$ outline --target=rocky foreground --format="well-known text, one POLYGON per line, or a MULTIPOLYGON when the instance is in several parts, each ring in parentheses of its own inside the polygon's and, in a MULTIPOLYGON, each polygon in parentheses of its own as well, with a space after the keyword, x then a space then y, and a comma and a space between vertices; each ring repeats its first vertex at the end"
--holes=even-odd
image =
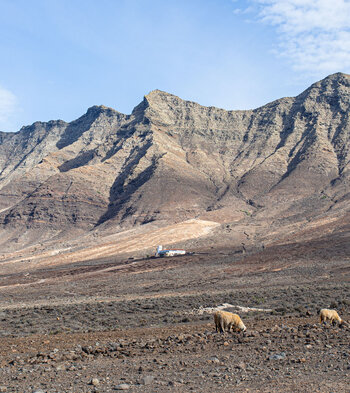
POLYGON ((38 263, 26 268, 26 262, 16 271, 6 269, 8 264, 3 265, 0 284, 0 391, 21 393, 112 392, 122 389, 132 392, 302 392, 314 393, 349 392, 350 368, 350 326, 321 326, 317 315, 319 308, 335 308, 345 321, 350 321, 350 271, 349 258, 350 242, 346 232, 342 234, 334 232, 325 239, 278 245, 242 254, 228 248, 174 258, 117 259, 105 258, 61 265, 38 263), (215 332, 211 308, 225 304, 228 310, 240 314, 248 330, 244 334, 228 333, 222 335, 215 332))
POLYGON ((247 319, 248 331, 243 334, 227 333, 223 335, 215 333, 213 323, 183 324, 166 328, 143 328, 81 334, 34 335, 30 337, 1 340, 1 351, 2 355, 0 377, 1 383, 0 392, 112 392, 122 390, 133 392, 210 392, 214 391, 227 392, 348 392, 350 376, 349 327, 339 328, 317 324, 315 317, 270 317, 247 319))

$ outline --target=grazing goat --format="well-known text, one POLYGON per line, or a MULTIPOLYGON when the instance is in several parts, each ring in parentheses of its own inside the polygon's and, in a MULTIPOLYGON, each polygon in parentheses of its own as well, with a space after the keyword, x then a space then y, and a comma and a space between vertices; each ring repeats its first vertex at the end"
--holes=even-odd
POLYGON ((214 320, 215 324, 216 332, 224 333, 226 329, 229 332, 231 328, 236 331, 245 331, 246 327, 243 323, 240 317, 236 314, 230 313, 231 312, 220 311, 216 311, 214 314, 214 320))
POLYGON ((320 316, 320 323, 326 322, 328 321, 332 323, 333 325, 337 323, 337 321, 339 325, 343 325, 343 321, 339 316, 336 310, 325 309, 321 309, 319 314, 320 316))

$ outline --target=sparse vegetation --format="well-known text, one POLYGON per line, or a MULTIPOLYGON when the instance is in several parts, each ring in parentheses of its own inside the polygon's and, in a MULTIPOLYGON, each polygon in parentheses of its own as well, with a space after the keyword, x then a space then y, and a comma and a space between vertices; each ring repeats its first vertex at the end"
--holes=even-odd
MULTIPOLYGON (((142 392, 145 386, 139 383, 141 377, 148 373, 155 376, 152 392, 162 392, 170 386, 157 383, 164 380, 184 380, 178 387, 187 391, 196 391, 199 382, 203 392, 215 391, 219 379, 222 391, 232 391, 232 383, 238 392, 248 388, 257 392, 262 380, 271 392, 276 386, 276 380, 283 381, 282 391, 301 392, 291 381, 307 379, 307 388, 301 385, 302 392, 315 392, 315 381, 330 383, 330 375, 338 375, 339 386, 344 386, 347 365, 343 356, 350 328, 319 324, 318 310, 331 305, 342 310, 340 315, 349 321, 350 286, 348 280, 348 240, 339 241, 327 244, 323 241, 317 246, 307 244, 278 246, 242 256, 227 252, 191 255, 179 259, 101 260, 73 263, 64 268, 60 266, 42 267, 31 273, 35 282, 46 279, 38 285, 3 287, 1 303, 0 355, 4 366, 0 370, 0 378, 14 391, 31 391, 39 380, 46 383, 45 389, 68 391, 73 383, 77 391, 85 392, 92 375, 100 375, 101 391, 107 390, 120 382, 119 377, 127 378, 135 392, 142 392), (223 336, 215 334, 212 313, 191 313, 201 307, 214 307, 224 303, 273 310, 267 312, 228 310, 240 314, 247 328, 246 334, 233 333, 223 336), (275 371, 276 360, 265 360, 282 352, 286 353, 275 371), (332 369, 326 359, 331 350, 335 355, 332 359, 332 369), (11 379, 12 375, 25 375, 26 378, 11 379), (33 372, 24 374, 18 371, 30 368, 33 372), (306 364, 312 375, 304 369, 306 364)), ((22 280, 22 272, 2 277, 4 284, 22 280)))

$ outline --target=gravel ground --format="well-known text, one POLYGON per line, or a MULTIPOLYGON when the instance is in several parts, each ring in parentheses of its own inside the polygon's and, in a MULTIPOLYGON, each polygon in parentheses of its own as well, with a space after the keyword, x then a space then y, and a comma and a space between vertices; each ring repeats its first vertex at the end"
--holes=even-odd
POLYGON ((273 392, 277 391, 300 392, 348 392, 350 371, 349 327, 320 326, 313 318, 279 317, 271 316, 260 321, 249 319, 245 321, 250 328, 243 334, 227 333, 223 335, 215 333, 213 323, 181 324, 167 328, 151 328, 89 333, 61 334, 50 336, 36 335, 25 338, 1 339, 2 356, 1 382, 8 392, 32 392, 36 391, 53 392, 116 392, 121 384, 126 384, 130 392, 202 391, 243 392, 273 392))
MULTIPOLYGON (((122 389, 132 392, 330 392, 349 392, 350 366, 349 325, 338 326, 320 325, 317 314, 320 307, 336 308, 344 319, 350 321, 350 304, 349 261, 342 251, 334 257, 327 249, 327 258, 320 249, 305 247, 284 247, 244 256, 207 254, 160 260, 150 259, 135 261, 106 260, 33 271, 27 276, 20 274, 2 275, 0 309, 0 392, 114 392, 122 389), (244 333, 226 333, 222 335, 215 332, 212 314, 198 312, 204 307, 214 307, 224 303, 268 310, 260 311, 239 312, 248 330, 244 333)), ((232 311, 237 311, 236 307, 227 308, 232 311)))

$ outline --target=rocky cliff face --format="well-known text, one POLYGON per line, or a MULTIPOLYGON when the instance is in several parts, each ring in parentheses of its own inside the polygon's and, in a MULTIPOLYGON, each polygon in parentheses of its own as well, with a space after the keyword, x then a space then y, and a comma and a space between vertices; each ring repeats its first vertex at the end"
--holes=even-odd
POLYGON ((186 101, 167 93, 156 90, 147 95, 129 116, 103 106, 92 107, 80 118, 70 123, 62 121, 38 122, 13 134, 0 133, 0 224, 6 232, 6 241, 11 239, 10 233, 41 233, 41 237, 64 234, 72 231, 102 230, 108 227, 127 228, 153 221, 160 223, 177 222, 210 214, 212 218, 225 211, 226 222, 238 212, 243 212, 253 219, 275 218, 293 220, 306 216, 310 219, 322 213, 345 208, 349 197, 350 127, 349 113, 350 91, 350 76, 338 73, 316 83, 297 97, 280 99, 255 110, 243 111, 227 111, 186 101))

